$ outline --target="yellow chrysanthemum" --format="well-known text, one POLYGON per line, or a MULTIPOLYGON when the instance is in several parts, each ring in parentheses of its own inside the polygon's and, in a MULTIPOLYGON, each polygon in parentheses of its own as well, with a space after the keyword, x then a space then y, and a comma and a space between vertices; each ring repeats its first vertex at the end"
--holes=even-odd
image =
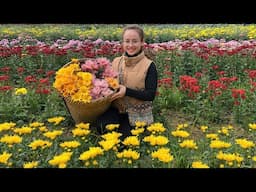
POLYGON ((63 152, 62 154, 52 157, 54 158, 48 161, 50 165, 57 166, 60 168, 66 168, 67 164, 67 163, 71 158, 72 152, 63 152))
POLYGON ((196 161, 192 162, 192 168, 209 168, 209 166, 208 165, 203 163, 200 161, 196 161))
POLYGON ((153 159, 157 159, 162 162, 167 163, 172 161, 173 160, 173 156, 170 153, 170 149, 168 148, 159 148, 158 150, 151 153, 151 155, 153 159))
POLYGON ((0 163, 7 164, 8 164, 8 162, 9 158, 13 155, 11 153, 3 152, 3 154, 0 154, 0 163))
POLYGON ((179 144, 182 148, 197 149, 198 149, 198 148, 194 140, 184 140, 183 142, 179 144))
POLYGON ((15 95, 26 95, 27 93, 27 89, 25 88, 17 88, 15 91, 15 95))
POLYGON ((38 166, 38 162, 37 161, 34 161, 26 163, 23 164, 23 168, 36 168, 38 166))

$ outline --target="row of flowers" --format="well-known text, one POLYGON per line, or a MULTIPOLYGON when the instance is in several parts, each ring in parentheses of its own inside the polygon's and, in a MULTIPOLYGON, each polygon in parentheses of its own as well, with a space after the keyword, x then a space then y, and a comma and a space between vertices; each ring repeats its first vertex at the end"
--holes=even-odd
MULTIPOLYGON (((19 25, 3 25, 3 23, 0 27, 0 38, 11 38, 16 37, 23 38, 31 35, 31 36, 49 40, 59 37, 70 39, 96 39, 99 37, 104 37, 105 39, 114 40, 119 39, 122 33, 123 28, 124 24, 118 25, 114 24, 114 25, 107 24, 99 25, 101 24, 83 25, 74 25, 76 24, 68 25, 56 24, 24 25, 25 24, 19 25)), ((142 24, 142 26, 149 41, 153 42, 157 42, 166 41, 172 39, 203 39, 213 37, 219 38, 240 39, 254 39, 256 36, 256 28, 255 24, 195 24, 191 25, 181 24, 183 25, 169 24, 164 25, 162 24, 158 25, 142 24)))
MULTIPOLYGON (((62 40, 60 39, 55 42, 51 44, 33 39, 28 42, 23 42, 19 40, 15 39, 9 41, 8 39, 4 39, 0 41, 0 57, 8 57, 13 55, 17 55, 21 57, 28 56, 35 56, 40 54, 51 55, 66 55, 70 52, 75 53, 79 53, 85 57, 90 57, 112 55, 120 54, 122 50, 121 46, 120 41, 104 41, 100 39, 95 41, 89 40, 80 41, 82 40, 62 40)), ((203 41, 195 40, 188 40, 184 41, 178 40, 170 41, 159 43, 145 43, 145 46, 149 48, 153 48, 157 50, 190 50, 195 53, 195 55, 205 58, 207 58, 210 56, 234 55, 238 54, 247 55, 251 55, 255 57, 256 51, 255 53, 256 41, 252 40, 234 41, 236 40, 227 41, 223 39, 219 40, 214 38, 203 41)))
MULTIPOLYGON (((118 138, 122 135, 117 132, 119 124, 110 124, 105 127, 109 131, 101 136, 97 136, 90 128, 90 123, 80 123, 69 129, 61 125, 66 118, 60 116, 48 118, 46 123, 35 121, 21 127, 13 122, 0 123, 0 167, 22 167, 26 168, 49 167, 67 168, 78 167, 160 167, 206 168, 227 167, 256 167, 255 143, 252 139, 245 137, 237 136, 232 125, 223 126, 214 130, 214 129, 204 125, 198 127, 202 137, 200 138, 192 138, 192 134, 189 130, 190 125, 187 123, 179 124, 168 129, 161 123, 154 123, 146 127, 144 122, 136 122, 136 126, 132 131, 132 136, 127 137, 123 142, 118 138), (120 150, 120 144, 127 148, 120 150)), ((251 136, 255 136, 256 124, 250 123, 246 129, 251 132, 251 136)))

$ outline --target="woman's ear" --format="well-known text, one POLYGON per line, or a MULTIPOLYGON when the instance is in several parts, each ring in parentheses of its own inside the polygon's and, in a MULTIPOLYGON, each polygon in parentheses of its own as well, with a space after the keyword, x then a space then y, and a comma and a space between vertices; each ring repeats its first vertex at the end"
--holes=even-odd
POLYGON ((143 39, 141 47, 143 51, 145 48, 146 43, 144 41, 143 39))

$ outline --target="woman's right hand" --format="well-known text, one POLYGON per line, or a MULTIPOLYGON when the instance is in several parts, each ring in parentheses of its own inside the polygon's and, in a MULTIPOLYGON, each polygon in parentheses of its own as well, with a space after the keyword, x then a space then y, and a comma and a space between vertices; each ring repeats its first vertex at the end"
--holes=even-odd
POLYGON ((119 85, 119 91, 113 94, 111 98, 111 102, 119 98, 121 98, 125 96, 126 91, 126 87, 123 85, 119 85))

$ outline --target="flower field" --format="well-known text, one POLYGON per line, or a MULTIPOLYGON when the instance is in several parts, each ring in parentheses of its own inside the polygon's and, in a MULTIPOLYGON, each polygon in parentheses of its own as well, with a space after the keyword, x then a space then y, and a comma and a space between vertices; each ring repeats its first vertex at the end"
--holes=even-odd
MULTIPOLYGON (((157 53, 154 59, 158 70, 158 89, 154 105, 154 111, 155 123, 147 127, 143 122, 137 122, 136 127, 132 132, 133 136, 127 138, 123 141, 119 140, 118 125, 112 124, 107 126, 108 133, 101 136, 97 134, 93 126, 87 122, 75 124, 65 104, 56 87, 62 88, 62 80, 55 84, 57 71, 68 62, 83 58, 106 58, 110 60, 121 54, 121 46, 118 40, 121 27, 117 26, 110 27, 110 33, 96 25, 74 30, 74 26, 67 26, 62 34, 56 33, 55 28, 46 30, 38 26, 23 30, 18 26, 0 27, 0 31, 4 31, 3 35, 0 40, 0 167, 7 168, 127 168, 256 168, 256 160, 255 144, 256 128, 256 40, 255 42, 256 27, 252 25, 213 26, 209 31, 210 26, 176 26, 168 28, 164 26, 146 26, 145 31, 151 39, 147 41, 146 49, 154 49, 157 53), (124 149, 120 151, 120 145, 125 145, 124 149), (162 32, 156 31, 162 27, 162 32)), ((93 89, 94 98, 100 94, 97 89, 93 89)), ((104 82, 95 82, 100 87, 104 82)), ((112 78, 112 86, 116 85, 112 78)), ((70 82, 66 78, 65 83, 70 82)), ((65 89, 63 93, 69 91, 65 89)))

